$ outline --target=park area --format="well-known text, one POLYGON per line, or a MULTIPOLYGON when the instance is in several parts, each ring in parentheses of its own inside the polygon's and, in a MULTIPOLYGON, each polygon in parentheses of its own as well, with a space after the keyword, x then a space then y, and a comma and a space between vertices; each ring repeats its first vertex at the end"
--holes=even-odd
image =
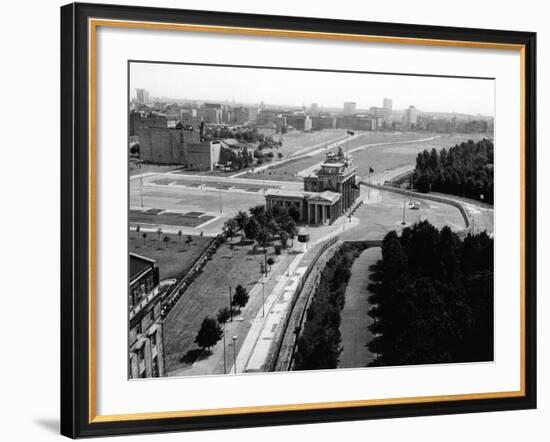
POLYGON ((341 343, 342 351, 339 358, 339 368, 345 368, 366 367, 373 359, 373 354, 367 349, 367 344, 372 338, 372 334, 368 328, 373 321, 368 315, 371 305, 368 298, 372 294, 367 290, 370 282, 370 266, 376 263, 381 257, 381 247, 373 247, 365 250, 355 260, 351 268, 351 276, 346 287, 344 307, 341 314, 340 330, 342 339, 341 343))
MULTIPOLYGON (((206 316, 215 317, 218 310, 229 305, 229 288, 232 287, 233 294, 237 285, 242 285, 249 293, 261 276, 260 270, 264 257, 259 249, 257 253, 253 253, 253 246, 236 243, 232 251, 227 244, 221 246, 201 273, 169 313, 164 322, 164 342, 165 360, 167 372, 173 372, 190 366, 200 354, 200 350, 194 341, 202 321, 206 316)), ((268 250, 268 257, 275 257, 271 246, 268 250)))
MULTIPOLYGON (((366 132, 348 142, 344 141, 340 144, 345 154, 347 149, 351 154, 360 176, 366 177, 371 166, 376 172, 383 170, 389 170, 406 165, 414 166, 417 154, 425 149, 430 150, 434 147, 438 150, 452 147, 457 144, 470 139, 479 140, 485 136, 481 134, 461 134, 451 135, 416 132, 412 133, 404 132, 366 132)), ((249 172, 241 177, 246 178, 252 178, 268 180, 295 181, 301 181, 302 177, 297 175, 310 168, 312 172, 325 158, 325 152, 321 151, 310 156, 300 157, 279 163, 274 163, 269 168, 254 172, 249 172)))
POLYGON ((283 143, 281 147, 276 151, 283 153, 285 159, 293 155, 298 155, 321 146, 325 143, 331 143, 336 141, 345 139, 346 135, 346 129, 325 129, 320 131, 308 132, 304 132, 296 130, 291 131, 284 134, 279 134, 272 137, 276 140, 282 139, 283 143))
POLYGON ((143 238, 143 232, 137 232, 132 229, 129 233, 129 251, 155 260, 159 270, 159 275, 161 280, 173 278, 178 279, 184 275, 212 241, 213 237, 207 237, 184 235, 180 236, 176 235, 163 233, 159 235, 155 232, 147 232, 147 238, 143 238), (163 240, 166 236, 170 240, 166 242, 163 240))
MULTIPOLYGON (((407 165, 415 166, 416 162, 416 158, 419 153, 425 150, 431 151, 434 148, 439 151, 443 148, 447 149, 470 139, 476 141, 485 137, 483 134, 461 134, 451 135, 443 134, 435 138, 427 141, 384 145, 380 146, 375 146, 353 152, 354 165, 358 167, 358 174, 365 178, 367 175, 370 166, 376 172, 392 169, 407 165)), ((431 137, 428 133, 422 139, 431 137)))
POLYGON ((182 213, 166 211, 159 209, 151 208, 153 209, 142 210, 130 210, 129 215, 130 221, 137 224, 141 223, 149 225, 163 225, 185 227, 197 227, 215 218, 214 216, 205 215, 201 212, 190 212, 182 213))

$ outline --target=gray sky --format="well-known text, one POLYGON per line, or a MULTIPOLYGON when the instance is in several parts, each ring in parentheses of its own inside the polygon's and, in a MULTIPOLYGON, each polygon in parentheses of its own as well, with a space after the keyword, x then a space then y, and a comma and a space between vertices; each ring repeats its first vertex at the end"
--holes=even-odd
POLYGON ((262 101, 267 104, 300 106, 304 103, 307 107, 314 101, 322 107, 342 107, 343 101, 356 101, 358 109, 373 106, 382 106, 383 97, 393 98, 393 109, 403 109, 411 105, 428 112, 453 112, 494 116, 494 80, 488 80, 401 76, 396 75, 358 74, 283 70, 158 64, 152 63, 132 63, 130 69, 130 86, 131 96, 135 96, 135 88, 146 88, 153 97, 168 97, 178 99, 192 99, 223 102, 228 101, 255 103, 262 101))

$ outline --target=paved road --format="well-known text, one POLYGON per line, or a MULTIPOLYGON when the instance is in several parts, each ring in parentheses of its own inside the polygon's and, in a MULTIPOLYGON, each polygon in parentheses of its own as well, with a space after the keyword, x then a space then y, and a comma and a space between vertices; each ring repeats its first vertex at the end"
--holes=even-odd
POLYGON ((348 368, 365 367, 373 360, 374 356, 365 345, 372 339, 372 334, 367 328, 372 322, 372 318, 367 314, 371 307, 368 298, 370 294, 367 288, 369 281, 370 273, 369 266, 377 262, 381 257, 381 247, 366 249, 354 262, 351 271, 352 273, 346 290, 345 301, 340 328, 343 349, 339 359, 339 368, 348 368))

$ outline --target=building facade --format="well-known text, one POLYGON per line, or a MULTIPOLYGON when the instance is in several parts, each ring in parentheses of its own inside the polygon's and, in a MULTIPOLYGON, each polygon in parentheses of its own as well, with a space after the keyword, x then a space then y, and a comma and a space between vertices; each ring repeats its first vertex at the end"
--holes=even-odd
POLYGON ((276 206, 288 208, 295 207, 300 214, 300 222, 308 224, 331 224, 340 216, 350 209, 360 194, 359 186, 356 182, 356 174, 357 168, 353 166, 350 158, 344 155, 340 147, 337 153, 328 153, 326 159, 321 165, 319 169, 312 174, 304 178, 304 191, 292 191, 281 189, 274 189, 267 191, 265 196, 267 210, 276 206))
POLYGON ((159 272, 154 260, 136 254, 130 253, 129 271, 129 353, 128 374, 129 378, 143 378, 164 376, 164 369, 163 336, 161 314, 162 292, 159 288, 159 272))
POLYGON ((403 117, 403 121, 405 125, 406 128, 409 129, 413 128, 417 125, 417 121, 419 117, 420 113, 415 107, 416 106, 409 106, 409 108, 405 110, 405 112, 403 117))
POLYGON ((356 112, 356 102, 344 102, 343 109, 343 115, 347 116, 350 115, 354 115, 356 112))

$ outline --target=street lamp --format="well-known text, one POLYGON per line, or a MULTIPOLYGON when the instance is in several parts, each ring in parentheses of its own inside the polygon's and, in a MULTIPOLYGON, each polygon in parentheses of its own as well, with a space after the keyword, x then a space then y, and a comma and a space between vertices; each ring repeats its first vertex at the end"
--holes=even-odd
POLYGON ((226 324, 224 321, 223 326, 223 347, 224 365, 224 374, 228 373, 227 372, 226 359, 226 324))
POLYGON ((285 247, 286 253, 287 270, 286 276, 289 277, 289 265, 290 265, 288 256, 289 254, 289 247, 285 247))
POLYGON ((234 370, 235 374, 237 373, 236 356, 236 342, 238 337, 236 336, 232 336, 233 343, 234 357, 234 370))
POLYGON ((263 278, 261 279, 262 289, 262 317, 265 317, 265 278, 263 278))

